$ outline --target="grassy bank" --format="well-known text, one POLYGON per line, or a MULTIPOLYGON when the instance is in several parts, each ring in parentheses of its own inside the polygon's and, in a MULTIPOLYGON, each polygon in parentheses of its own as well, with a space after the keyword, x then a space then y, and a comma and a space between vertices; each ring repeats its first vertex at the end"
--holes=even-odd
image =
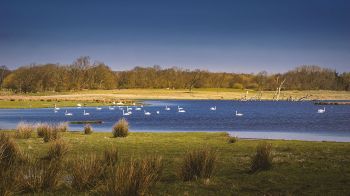
MULTIPOLYGON (((305 195, 309 194, 318 195, 347 195, 350 191, 350 153, 350 143, 319 142, 285 141, 267 141, 272 144, 273 164, 270 170, 250 174, 250 167, 251 159, 260 140, 240 140, 234 143, 229 143, 227 134, 223 133, 132 133, 125 138, 112 138, 112 133, 93 133, 87 136, 80 132, 73 133, 67 132, 62 134, 63 140, 69 144, 69 150, 66 159, 76 159, 77 157, 93 153, 102 154, 104 149, 116 146, 119 152, 120 159, 141 158, 148 156, 161 156, 164 164, 164 170, 158 183, 150 189, 152 195, 282 195, 305 195), (217 163, 212 177, 208 180, 199 179, 187 182, 183 182, 178 174, 179 169, 184 157, 185 153, 191 150, 209 148, 217 151, 217 163)), ((43 143, 42 138, 38 138, 34 134, 28 139, 15 139, 22 150, 34 157, 43 157, 47 154, 50 143, 43 143)), ((58 195, 63 194, 78 194, 68 186, 61 186, 54 192, 58 195)))
MULTIPOLYGON (((77 103, 84 103, 89 106, 107 105, 114 101, 118 102, 121 100, 127 101, 134 100, 157 99, 178 99, 201 100, 209 99, 230 100, 238 100, 246 96, 247 99, 255 98, 258 96, 259 92, 252 90, 248 90, 248 95, 246 90, 224 89, 194 89, 191 93, 187 90, 183 89, 170 90, 164 89, 123 89, 121 90, 88 90, 73 92, 62 92, 52 93, 54 92, 23 94, 16 94, 5 92, 0 93, 0 108, 29 108, 52 107, 55 103, 61 107, 68 106, 76 106, 77 103)), ((303 99, 304 100, 350 100, 350 92, 344 91, 283 91, 280 99, 283 100, 291 97, 295 100, 303 99)), ((262 94, 261 99, 266 100, 272 100, 274 95, 274 91, 264 91, 262 94)))

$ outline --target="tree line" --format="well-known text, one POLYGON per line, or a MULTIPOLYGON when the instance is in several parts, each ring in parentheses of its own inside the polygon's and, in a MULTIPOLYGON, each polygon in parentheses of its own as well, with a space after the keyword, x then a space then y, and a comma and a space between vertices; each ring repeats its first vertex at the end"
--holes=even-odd
POLYGON ((71 64, 67 65, 53 64, 33 65, 23 66, 11 71, 5 66, 0 66, 0 88, 23 93, 53 91, 57 92, 64 91, 72 91, 86 89, 116 89, 139 88, 156 88, 179 89, 187 89, 190 91, 194 88, 223 88, 265 90, 275 90, 280 87, 283 80, 283 90, 350 90, 350 72, 338 73, 334 70, 313 65, 306 65, 298 67, 293 70, 283 73, 273 74, 269 74, 265 71, 254 74, 215 72, 216 73, 198 69, 194 70, 184 69, 178 67, 166 68, 161 68, 160 66, 144 67, 136 67, 130 70, 124 71, 114 71, 107 65, 101 62, 92 62, 89 57, 80 57, 71 64))

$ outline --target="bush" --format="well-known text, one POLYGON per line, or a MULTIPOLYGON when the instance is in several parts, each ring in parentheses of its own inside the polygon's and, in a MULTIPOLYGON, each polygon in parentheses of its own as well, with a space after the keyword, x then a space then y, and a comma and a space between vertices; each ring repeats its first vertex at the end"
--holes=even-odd
POLYGON ((129 126, 127 121, 123 118, 121 119, 113 126, 113 130, 112 131, 113 137, 126 137, 128 134, 129 130, 129 126))
POLYGON ((272 162, 273 158, 272 153, 272 144, 270 143, 262 142, 258 144, 257 148, 256 153, 252 159, 251 164, 251 171, 254 172, 262 170, 267 170, 271 168, 272 166, 272 162))
POLYGON ((195 150, 191 152, 189 152, 185 155, 180 171, 180 177, 181 177, 183 181, 189 181, 194 179, 203 178, 209 179, 212 175, 216 162, 217 158, 217 154, 213 151, 208 149, 204 149, 202 150, 195 150))
POLYGON ((61 122, 55 125, 55 126, 58 132, 67 132, 68 130, 68 122, 61 122))
POLYGON ((108 148, 104 150, 104 154, 102 162, 109 166, 115 166, 117 164, 119 155, 118 151, 116 147, 112 147, 114 148, 108 148))
POLYGON ((84 127, 84 134, 86 134, 87 135, 92 133, 93 131, 92 126, 90 124, 86 124, 84 127))
POLYGON ((228 143, 236 143, 238 141, 238 137, 236 136, 230 136, 228 139, 228 143))
POLYGON ((62 160, 63 156, 66 155, 69 149, 68 145, 62 140, 57 140, 50 144, 50 145, 47 156, 44 158, 50 160, 50 161, 55 160, 62 160))
POLYGON ((90 190, 97 186, 101 179, 104 171, 104 167, 101 163, 99 159, 94 155, 90 155, 90 156, 77 159, 72 162, 72 168, 71 172, 72 176, 72 184, 71 184, 74 189, 78 191, 83 191, 90 190))
POLYGON ((52 128, 48 123, 38 123, 36 126, 36 128, 37 134, 39 138, 43 138, 45 134, 45 131, 46 133, 49 129, 53 129, 52 128))
POLYGON ((6 167, 18 161, 20 161, 24 160, 24 156, 19 147, 12 138, 8 135, 4 133, 0 133, 0 167, 6 167))
POLYGON ((23 122, 20 122, 17 126, 15 135, 17 139, 18 138, 23 139, 27 139, 31 137, 31 135, 34 130, 34 126, 31 124, 23 122))
POLYGON ((103 184, 104 185, 101 191, 105 195, 115 195, 119 196, 130 195, 145 195, 154 184, 160 180, 161 175, 163 166, 162 165, 162 160, 159 156, 138 161, 133 160, 119 165, 113 170, 111 175, 107 176, 103 184))
POLYGON ((54 127, 50 126, 50 128, 45 130, 43 133, 44 136, 43 137, 44 142, 54 141, 55 140, 59 139, 60 135, 59 137, 59 132, 54 127))

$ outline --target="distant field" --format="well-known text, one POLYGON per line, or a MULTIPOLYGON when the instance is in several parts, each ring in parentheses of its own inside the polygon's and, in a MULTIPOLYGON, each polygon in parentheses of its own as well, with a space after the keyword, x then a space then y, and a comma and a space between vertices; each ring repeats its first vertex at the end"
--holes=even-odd
MULTIPOLYGON (((191 93, 187 90, 183 89, 170 90, 164 89, 133 89, 111 90, 86 90, 74 92, 62 92, 56 93, 50 92, 34 94, 35 93, 27 94, 15 94, 2 92, 0 98, 0 108, 19 108, 42 107, 52 107, 55 101, 61 106, 75 106, 78 101, 86 103, 89 105, 98 105, 109 104, 113 101, 126 100, 160 99, 212 99, 237 100, 246 96, 247 99, 253 98, 257 96, 259 92, 252 90, 242 90, 228 89, 194 89, 191 93)), ((282 91, 280 98, 282 100, 292 97, 295 101, 308 95, 307 100, 350 100, 350 92, 346 91, 282 91)), ((270 100, 273 98, 274 92, 272 91, 264 91, 261 98, 264 100, 270 100)))
MULTIPOLYGON (((228 143, 228 136, 224 133, 131 133, 127 138, 111 138, 111 133, 95 133, 86 136, 81 133, 63 133, 63 139, 71 146, 66 159, 75 159, 79 156, 95 153, 99 155, 103 154, 103 150, 113 145, 117 147, 122 159, 139 158, 155 155, 163 157, 164 169, 160 182, 151 189, 151 195, 347 195, 350 191, 350 143, 320 142, 288 141, 275 140, 267 142, 272 143, 274 156, 272 169, 256 173, 249 173, 250 162, 257 145, 261 140, 240 140, 235 143, 228 143), (189 182, 183 182, 178 176, 178 171, 185 153, 191 150, 209 148, 217 151, 218 159, 213 176, 208 182, 201 179, 189 182)), ((22 150, 34 157, 44 157, 48 150, 48 143, 43 143, 42 139, 33 135, 31 139, 16 139, 22 150)), ((79 193, 65 186, 61 186, 54 195, 74 195, 79 193)))

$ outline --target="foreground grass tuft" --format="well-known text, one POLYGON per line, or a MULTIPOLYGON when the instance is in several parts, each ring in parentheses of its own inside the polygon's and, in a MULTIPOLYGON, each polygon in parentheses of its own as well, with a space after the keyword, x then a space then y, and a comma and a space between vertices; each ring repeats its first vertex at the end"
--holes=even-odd
POLYGON ((58 133, 57 129, 54 128, 56 127, 49 126, 49 128, 44 130, 43 134, 43 138, 44 142, 48 142, 56 140, 60 138, 59 131, 58 133))
POLYGON ((187 153, 184 158, 180 171, 180 177, 181 177, 183 181, 189 181, 194 179, 203 178, 208 179, 212 176, 216 163, 217 159, 217 155, 215 151, 208 149, 205 149, 201 150, 195 150, 187 153))
POLYGON ((117 164, 119 157, 119 153, 117 148, 116 147, 112 147, 110 148, 106 148, 104 151, 104 155, 102 161, 102 162, 108 166, 115 166, 117 164))
POLYGON ((236 143, 238 141, 238 137, 236 136, 229 136, 228 141, 228 143, 236 143))
POLYGON ((69 148, 67 143, 61 139, 55 141, 50 144, 48 152, 46 157, 44 158, 51 161, 54 160, 62 160, 62 159, 68 152, 69 148))
POLYGON ((71 184, 72 188, 73 188, 78 191, 85 191, 90 190, 96 187, 100 181, 104 171, 104 165, 100 163, 102 162, 95 156, 97 155, 92 155, 88 156, 75 159, 72 163, 71 166, 72 183, 71 184))
POLYGON ((140 195, 144 195, 149 192, 150 188, 159 181, 161 176, 163 167, 162 163, 162 159, 159 157, 150 158, 141 160, 132 160, 129 162, 125 162, 115 167, 111 175, 108 175, 103 184, 101 192, 106 195, 114 195, 119 196, 130 195, 135 196, 140 195))
POLYGON ((128 135, 129 131, 129 125, 126 119, 123 118, 121 119, 113 126, 113 130, 112 131, 113 137, 126 137, 128 135))
POLYGON ((32 133, 35 129, 34 125, 29 123, 23 122, 21 122, 17 125, 15 134, 16 138, 22 139, 26 139, 30 138, 32 133))
POLYGON ((24 160, 24 158, 23 154, 18 145, 9 135, 4 133, 0 133, 0 167, 6 167, 10 165, 15 163, 15 162, 24 160))
POLYGON ((55 128, 56 128, 58 132, 67 132, 68 130, 68 122, 61 122, 57 124, 56 123, 55 128))
POLYGON ((272 153, 272 143, 262 142, 258 144, 256 151, 256 153, 252 159, 251 164, 251 171, 254 172, 262 170, 267 170, 271 168, 272 166, 272 162, 273 158, 272 153))

